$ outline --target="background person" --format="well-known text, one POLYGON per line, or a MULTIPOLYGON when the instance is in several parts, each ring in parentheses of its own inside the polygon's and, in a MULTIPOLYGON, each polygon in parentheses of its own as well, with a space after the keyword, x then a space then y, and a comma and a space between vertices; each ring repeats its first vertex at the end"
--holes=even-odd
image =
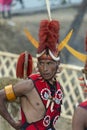
POLYGON ((12 0, 0 0, 1 8, 2 17, 5 19, 6 18, 11 18, 11 8, 12 0))
MULTIPOLYGON (((74 112, 72 123, 72 130, 87 130, 87 101, 84 101, 80 103, 77 107, 74 112)), ((82 71, 82 72, 84 76, 85 77, 80 78, 81 82, 81 84, 80 84, 83 88, 84 92, 87 93, 87 59, 83 70, 82 71)), ((86 35, 85 46, 86 44, 85 49, 87 53, 87 37, 86 35)))

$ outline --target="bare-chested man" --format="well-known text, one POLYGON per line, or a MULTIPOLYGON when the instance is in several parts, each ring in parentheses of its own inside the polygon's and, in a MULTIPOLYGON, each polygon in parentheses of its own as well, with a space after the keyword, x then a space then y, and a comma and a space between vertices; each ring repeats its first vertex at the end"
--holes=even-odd
POLYGON ((72 126, 72 130, 87 130, 87 101, 85 101, 79 104, 79 105, 76 109, 73 116, 72 126))
POLYGON ((37 56, 36 54, 38 61, 37 65, 38 69, 38 73, 34 74, 32 74, 26 79, 19 82, 13 86, 11 85, 5 87, 4 89, 0 90, 0 112, 1 116, 5 118, 9 123, 12 126, 17 130, 55 130, 54 126, 56 121, 60 115, 61 109, 62 97, 63 95, 60 83, 56 80, 56 74, 59 67, 60 61, 59 53, 57 47, 58 40, 59 22, 55 20, 50 21, 46 20, 42 20, 40 24, 39 39, 39 46, 37 52, 37 56), (17 124, 12 118, 8 112, 6 107, 5 104, 6 102, 18 98, 16 97, 20 97, 21 101, 21 115, 22 117, 21 122, 17 122, 17 124))
MULTIPOLYGON (((77 106, 77 107, 74 112, 72 123, 72 130, 87 130, 87 100, 82 102, 77 106)), ((85 64, 84 69, 82 69, 83 77, 81 79, 81 84, 79 85, 83 86, 84 89, 83 90, 86 94, 87 92, 87 58, 85 64)), ((85 49, 87 53, 87 36, 86 34, 85 45, 85 49)))

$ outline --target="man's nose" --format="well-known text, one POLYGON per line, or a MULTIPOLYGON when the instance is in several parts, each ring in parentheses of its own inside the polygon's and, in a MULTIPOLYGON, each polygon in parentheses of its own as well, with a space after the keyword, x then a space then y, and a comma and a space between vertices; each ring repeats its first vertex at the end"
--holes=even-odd
POLYGON ((48 65, 46 64, 44 64, 44 71, 47 71, 48 69, 48 65))

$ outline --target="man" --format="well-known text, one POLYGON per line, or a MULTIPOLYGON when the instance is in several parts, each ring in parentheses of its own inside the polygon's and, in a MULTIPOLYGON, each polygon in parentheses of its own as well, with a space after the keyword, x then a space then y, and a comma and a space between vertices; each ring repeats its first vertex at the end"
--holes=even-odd
POLYGON ((76 109, 73 116, 72 125, 72 130, 87 130, 87 101, 83 101, 85 102, 80 103, 78 107, 76 109))
POLYGON ((19 82, 13 86, 11 85, 6 86, 5 88, 0 91, 0 112, 1 116, 5 118, 10 124, 13 127, 17 130, 55 130, 54 126, 56 121, 60 115, 61 109, 62 98, 63 96, 62 90, 60 84, 56 79, 56 74, 59 67, 60 61, 59 53, 57 48, 59 27, 59 22, 55 20, 50 21, 46 20, 42 20, 40 24, 39 37, 39 46, 37 52, 37 58, 38 62, 37 65, 38 69, 38 73, 34 74, 32 74, 26 79, 19 82), (20 97, 21 103, 21 114, 22 118, 21 122, 17 122, 17 124, 12 118, 8 112, 5 104, 7 101, 11 101, 17 98, 18 97, 20 97))
MULTIPOLYGON (((87 101, 84 101, 80 103, 75 110, 74 113, 72 121, 72 130, 87 130, 87 101)), ((84 77, 80 78, 81 82, 81 84, 80 84, 84 89, 83 88, 84 92, 87 92, 87 59, 83 70, 82 71, 84 77)), ((86 35, 85 47, 86 53, 87 51, 87 37, 86 35)))
MULTIPOLYGON (((87 101, 84 101, 80 103, 75 110, 73 115, 72 122, 72 130, 87 130, 87 101)), ((84 91, 87 92, 87 85, 86 84, 82 84, 80 85, 84 87, 84 91)), ((85 69, 82 70, 83 72, 87 72, 87 61, 86 64, 85 69)), ((82 79, 80 80, 85 80, 83 79, 82 79)), ((86 75, 87 77, 87 74, 86 75)))

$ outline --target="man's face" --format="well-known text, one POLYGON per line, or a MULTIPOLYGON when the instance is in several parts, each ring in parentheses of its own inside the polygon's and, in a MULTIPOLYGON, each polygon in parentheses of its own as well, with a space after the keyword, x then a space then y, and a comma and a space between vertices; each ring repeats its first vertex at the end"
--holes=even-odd
POLYGON ((56 61, 50 60, 39 60, 38 63, 38 68, 40 73, 45 80, 51 80, 55 75, 57 71, 58 67, 58 63, 56 61))

